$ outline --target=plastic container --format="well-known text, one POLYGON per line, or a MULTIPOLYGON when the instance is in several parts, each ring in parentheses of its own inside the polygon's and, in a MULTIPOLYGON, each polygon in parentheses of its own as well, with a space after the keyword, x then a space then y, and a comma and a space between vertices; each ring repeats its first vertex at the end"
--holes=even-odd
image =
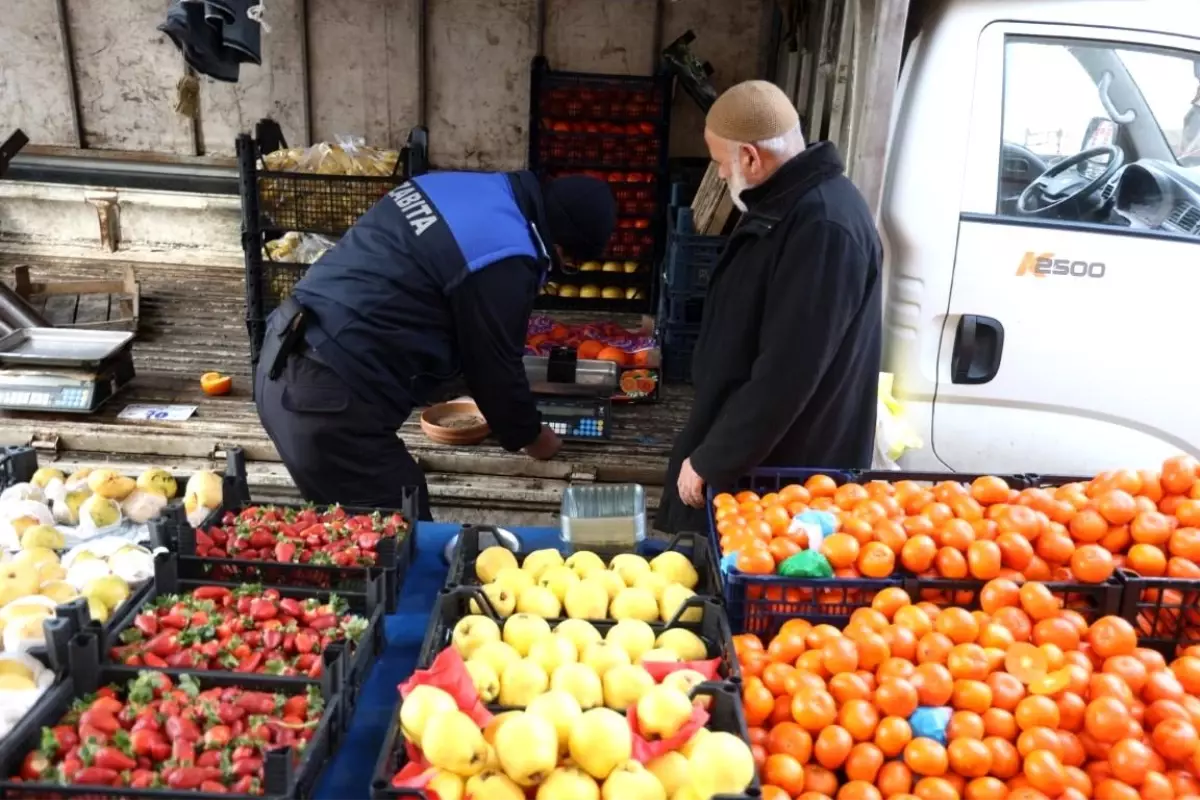
MULTIPOLYGON (((45 694, 0 746, 0 797, 19 800, 44 800, 50 797, 122 798, 133 797, 172 799, 183 797, 216 800, 223 798, 254 797, 250 795, 162 789, 136 789, 90 785, 66 785, 13 781, 8 777, 17 775, 26 753, 41 746, 42 729, 58 724, 75 700, 90 694, 105 685, 116 684, 121 688, 138 675, 139 669, 101 664, 97 638, 85 634, 75 636, 68 644, 69 660, 68 674, 45 694)), ((321 683, 325 706, 319 725, 298 763, 293 763, 290 747, 268 751, 264 759, 264 796, 270 800, 288 800, 310 796, 325 765, 330 760, 342 732, 341 689, 331 669, 321 683)), ((201 673, 194 676, 202 689, 220 686, 238 686, 253 691, 294 694, 294 684, 281 684, 276 677, 227 673, 201 673)))
POLYGON ((272 171, 259 168, 259 157, 287 145, 278 126, 258 124, 255 138, 243 133, 237 137, 236 146, 242 214, 242 241, 246 279, 246 322, 250 338, 251 364, 256 366, 265 333, 265 319, 282 299, 288 296, 308 267, 304 264, 283 264, 266 260, 261 255, 266 239, 289 231, 316 233, 338 236, 348 229, 380 198, 412 176, 428 172, 428 131, 420 127, 412 129, 392 175, 377 177, 272 171))
POLYGON ((656 268, 664 249, 664 215, 669 195, 668 157, 672 75, 664 70, 653 76, 608 75, 553 71, 541 55, 532 64, 528 163, 544 182, 565 174, 589 174, 609 183, 618 208, 617 228, 601 261, 636 261, 641 269, 615 285, 640 287, 642 296, 607 300, 542 294, 536 300, 536 308, 623 313, 646 313, 653 308, 656 268))
POLYGON ((37 454, 32 447, 6 447, 0 448, 0 490, 19 483, 26 483, 31 480, 38 467, 37 454))
MULTIPOLYGON (((693 588, 697 595, 719 599, 721 592, 721 583, 717 560, 714 556, 711 543, 706 535, 681 532, 666 541, 651 539, 644 540, 637 549, 638 553, 649 560, 665 551, 676 551, 688 556, 699 577, 698 584, 693 588)), ((494 527, 465 525, 458 535, 458 544, 450 561, 446 587, 479 585, 475 567, 480 550, 480 532, 489 533, 494 527)), ((613 551, 595 550, 606 562, 619 552, 629 552, 629 550, 617 550, 613 551)), ((518 565, 522 564, 527 553, 514 550, 518 565)))
MULTIPOLYGON (((384 614, 386 584, 382 570, 376 568, 368 579, 368 587, 365 595, 337 592, 348 604, 348 613, 359 615, 367 620, 367 626, 357 644, 351 647, 348 642, 337 642, 330 645, 323 660, 327 664, 337 663, 345 691, 346 722, 352 714, 360 691, 373 664, 386 645, 384 614)), ((184 579, 180 577, 178 556, 161 552, 155 559, 155 574, 145 593, 137 603, 129 603, 99 639, 102 654, 109 661, 111 648, 122 645, 121 633, 130 628, 144 608, 160 597, 171 595, 186 595, 203 586, 219 586, 233 590, 239 587, 239 583, 184 579)), ((294 587, 262 587, 277 589, 282 596, 302 601, 312 598, 325 600, 330 593, 294 587)), ((191 674, 228 673, 234 670, 184 669, 162 669, 169 674, 191 674)), ((318 681, 302 676, 271 676, 299 686, 313 683, 318 681)))
MULTIPOLYGON (((1064 608, 1079 612, 1089 623, 1102 616, 1119 614, 1123 587, 1115 577, 1101 584, 1088 584, 1072 581, 1042 581, 1043 585, 1062 601, 1064 608)), ((979 609, 979 594, 988 581, 979 579, 957 579, 915 576, 905 573, 903 577, 903 587, 914 602, 929 601, 942 607, 957 606, 971 610, 979 609)))
POLYGON ((692 384, 692 367, 694 352, 699 336, 698 329, 694 326, 667 326, 659 336, 663 355, 663 375, 666 382, 676 384, 692 384))
MULTIPOLYGON (((403 798, 407 800, 431 800, 434 796, 421 790, 396 788, 391 785, 391 779, 406 763, 404 740, 399 727, 400 704, 399 700, 392 714, 392 723, 384 740, 372 780, 370 797, 374 800, 383 800, 387 798, 403 798)), ((712 698, 709 721, 705 727, 711 730, 731 733, 746 741, 750 739, 741 704, 740 691, 733 687, 714 684, 702 684, 695 689, 693 697, 706 696, 712 698)), ((725 794, 712 796, 711 800, 756 800, 761 797, 761 785, 756 777, 749 788, 743 793, 731 795, 725 794)), ((498 713, 501 707, 488 707, 498 713)))
POLYGON ((686 206, 673 207, 669 211, 670 226, 668 233, 666 256, 664 260, 664 289, 670 292, 683 294, 702 293, 707 289, 713 272, 728 241, 728 237, 696 234, 692 209, 686 206))
MULTIPOLYGON (((179 577, 193 581, 216 581, 238 583, 262 583, 285 587, 334 590, 341 595, 367 595, 367 584, 373 569, 383 569, 385 578, 386 612, 394 611, 416 547, 416 487, 404 487, 403 509, 355 509, 343 506, 349 516, 399 513, 410 525, 404 536, 384 537, 376 547, 376 563, 369 566, 341 566, 302 564, 281 564, 274 561, 254 561, 245 559, 203 558, 196 554, 196 530, 187 523, 181 505, 167 505, 167 513, 150 524, 151 544, 168 548, 179 554, 179 577)), ((215 525, 227 512, 240 513, 250 504, 223 505, 215 517, 209 518, 215 525)), ((299 511, 308 507, 297 504, 265 504, 275 508, 299 511)))
POLYGON ((658 323, 661 328, 674 329, 698 329, 702 322, 705 299, 705 292, 679 292, 664 286, 659 305, 658 323))
POLYGON ((646 508, 644 488, 638 484, 593 484, 589 485, 571 485, 563 493, 560 515, 562 545, 571 550, 597 550, 622 549, 633 552, 646 536, 646 508))
MULTIPOLYGON (((720 681, 741 682, 741 672, 733 645, 730 627, 722 607, 712 599, 696 596, 685 604, 671 621, 649 623, 657 636, 667 629, 678 628, 690 630, 704 641, 708 650, 707 658, 721 658, 718 675, 720 681), (702 616, 700 622, 685 622, 678 619, 683 611, 699 608, 702 616)), ((469 603, 474 600, 482 615, 490 617, 502 626, 504 618, 497 614, 479 586, 445 587, 439 595, 418 659, 418 668, 428 667, 442 650, 450 644, 454 626, 461 618, 473 613, 469 603)), ((588 619, 590 623, 602 634, 606 633, 618 620, 588 619)), ((552 628, 564 619, 547 619, 552 628)))
POLYGON ((1153 649, 1161 653, 1169 663, 1185 649, 1194 645, 1200 645, 1200 580, 1183 578, 1155 577, 1143 577, 1130 570, 1124 569, 1118 571, 1117 577, 1122 587, 1121 599, 1118 615, 1127 620, 1134 626, 1139 638, 1139 646, 1153 649))
POLYGON ((1024 474, 1009 474, 944 472, 924 471, 858 470, 851 472, 852 479, 857 483, 864 484, 874 481, 885 481, 893 483, 904 480, 931 485, 946 481, 951 481, 968 484, 981 477, 999 477, 1005 480, 1011 489, 1019 489, 1029 488, 1028 476, 1024 474))

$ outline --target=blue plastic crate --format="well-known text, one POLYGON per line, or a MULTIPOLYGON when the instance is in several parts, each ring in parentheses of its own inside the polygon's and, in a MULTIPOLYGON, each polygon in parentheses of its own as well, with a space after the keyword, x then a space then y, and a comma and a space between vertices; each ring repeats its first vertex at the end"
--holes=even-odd
POLYGON ((669 211, 669 226, 664 273, 664 288, 671 293, 692 293, 706 291, 713 271, 729 237, 700 235, 695 232, 691 207, 672 207, 669 211))
POLYGON ((662 351, 664 380, 668 383, 692 383, 692 363, 695 346, 699 335, 698 329, 668 327, 660 334, 660 344, 662 351))
POLYGON ((673 328, 688 327, 698 328, 702 320, 705 298, 704 293, 686 292, 688 293, 663 290, 659 302, 658 321, 660 326, 673 328))

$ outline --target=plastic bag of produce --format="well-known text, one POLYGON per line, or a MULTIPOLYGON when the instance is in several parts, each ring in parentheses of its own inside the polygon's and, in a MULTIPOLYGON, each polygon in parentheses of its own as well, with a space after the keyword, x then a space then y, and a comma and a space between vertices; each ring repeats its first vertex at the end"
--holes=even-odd
POLYGON ((394 150, 384 150, 367 146, 361 137, 338 136, 333 143, 321 142, 306 148, 286 148, 267 154, 263 158, 263 165, 267 170, 350 176, 388 176, 394 172, 399 160, 399 152, 394 150))
POLYGON ((10 499, 0 504, 0 547, 6 550, 15 550, 20 549, 21 534, 28 528, 39 525, 54 526, 55 520, 49 507, 44 503, 33 500, 17 499, 10 499))
POLYGON ((827 558, 817 550, 805 550, 791 556, 780 563, 776 573, 784 577, 818 579, 829 578, 833 576, 833 570, 827 558))
POLYGON ((903 405, 892 395, 894 376, 890 373, 880 373, 878 392, 878 404, 874 455, 872 465, 874 469, 899 470, 898 460, 906 450, 923 447, 923 443, 903 416, 903 405))
POLYGON ((263 258, 278 263, 312 264, 316 262, 325 252, 333 247, 336 242, 321 235, 291 231, 278 238, 267 242, 263 248, 263 258))

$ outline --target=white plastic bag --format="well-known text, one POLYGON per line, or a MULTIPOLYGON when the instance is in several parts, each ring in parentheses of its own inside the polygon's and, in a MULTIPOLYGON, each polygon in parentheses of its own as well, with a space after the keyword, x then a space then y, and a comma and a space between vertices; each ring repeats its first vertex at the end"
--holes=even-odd
POLYGON ((48 506, 41 502, 26 500, 13 499, 0 504, 0 547, 7 550, 16 550, 20 548, 20 536, 14 527, 13 523, 19 520, 30 520, 32 525, 41 525, 54 526, 55 520, 48 506))
POLYGON ((923 447, 923 443, 903 416, 903 406, 892 394, 894 376, 890 373, 880 373, 878 389, 878 403, 875 442, 872 469, 899 470, 899 458, 907 450, 923 447))

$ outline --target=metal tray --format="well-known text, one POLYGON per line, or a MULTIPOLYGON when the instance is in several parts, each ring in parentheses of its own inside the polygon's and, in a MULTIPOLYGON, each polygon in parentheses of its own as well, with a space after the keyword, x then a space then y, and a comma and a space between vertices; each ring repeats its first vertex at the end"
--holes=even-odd
POLYGON ((578 360, 576 368, 576 381, 572 383, 552 383, 547 380, 547 374, 549 358, 545 356, 527 356, 523 357, 525 371, 534 394, 580 395, 610 396, 617 391, 619 385, 617 365, 613 362, 594 360, 578 360))
POLYGON ((134 337, 132 332, 45 328, 27 328, 13 331, 0 339, 0 363, 13 365, 42 366, 97 367, 128 345, 134 337))

